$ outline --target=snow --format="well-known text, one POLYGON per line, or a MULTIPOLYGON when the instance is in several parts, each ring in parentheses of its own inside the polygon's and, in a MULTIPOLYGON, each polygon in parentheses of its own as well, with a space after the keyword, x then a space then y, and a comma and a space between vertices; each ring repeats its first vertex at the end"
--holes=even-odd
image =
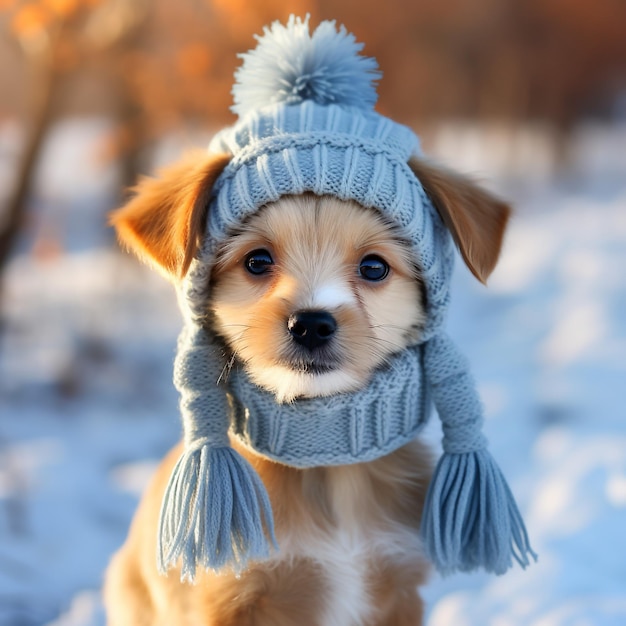
MULTIPOLYGON (((430 626, 623 626, 626 622, 626 181, 625 128, 581 127, 572 137, 569 167, 561 172, 549 150, 549 133, 542 128, 521 129, 504 139, 501 130, 447 125, 435 135, 431 148, 451 165, 492 177, 495 188, 515 201, 517 211, 506 240, 505 253, 486 290, 458 263, 448 330, 471 359, 486 409, 486 433, 521 507, 539 561, 524 571, 517 567, 501 578, 480 574, 435 577, 424 590, 430 626)), ((107 124, 73 120, 58 127, 48 147, 33 204, 37 210, 30 237, 22 243, 4 278, 5 332, 0 345, 0 626, 101 626, 104 622, 100 593, 103 572, 110 556, 123 540, 137 500, 158 460, 179 435, 176 394, 171 382, 171 366, 180 319, 171 287, 154 273, 115 251, 103 217, 115 172, 97 156, 107 124), (59 244, 51 253, 33 252, 32 241, 57 237, 59 244)), ((8 125, 0 128, 0 158, 5 174, 15 154, 20 132, 8 125)), ((438 447, 439 429, 434 420, 425 436, 438 447)))

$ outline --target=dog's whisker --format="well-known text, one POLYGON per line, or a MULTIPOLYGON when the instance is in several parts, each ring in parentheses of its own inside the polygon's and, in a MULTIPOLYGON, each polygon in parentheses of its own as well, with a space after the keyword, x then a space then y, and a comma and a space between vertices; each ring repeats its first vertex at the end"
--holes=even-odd
POLYGON ((389 346, 395 350, 400 350, 406 347, 404 343, 400 343, 392 340, 380 337, 372 336, 366 336, 368 340, 378 344, 385 344, 389 346))
POLYGON ((372 325, 370 327, 372 330, 377 329, 385 331, 394 331, 401 332, 405 336, 415 333, 421 330, 424 326, 423 322, 417 322, 408 326, 388 324, 384 324, 372 325))
POLYGON ((223 328, 229 328, 242 327, 246 329, 250 329, 252 325, 248 324, 239 324, 229 323, 227 324, 221 324, 222 329, 223 328))
POLYGON ((219 377, 218 376, 217 385, 221 384, 223 381, 227 380, 234 365, 237 356, 233 353, 230 357, 226 362, 223 367, 219 377))

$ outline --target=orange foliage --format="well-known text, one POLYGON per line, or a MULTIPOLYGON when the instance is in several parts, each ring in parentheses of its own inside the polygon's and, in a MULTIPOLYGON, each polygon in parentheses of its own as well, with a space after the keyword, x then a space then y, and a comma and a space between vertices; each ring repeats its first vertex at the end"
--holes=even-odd
POLYGON ((42 4, 53 13, 61 17, 67 17, 75 13, 81 4, 80 0, 42 0, 42 4))
POLYGON ((50 13, 42 5, 35 3, 30 3, 19 8, 14 15, 11 24, 14 33, 21 37, 29 37, 43 31, 48 25, 51 19, 50 13))
POLYGON ((115 86, 107 95, 113 99, 121 88, 134 104, 152 136, 173 124, 196 120, 215 127, 233 120, 229 112, 234 71, 240 62, 236 55, 255 46, 254 36, 274 20, 285 21, 291 12, 302 16, 310 12, 313 29, 322 19, 335 19, 365 44, 364 53, 376 57, 384 74, 379 87, 379 110, 409 124, 429 118, 451 117, 527 119, 532 118, 555 120, 564 125, 583 112, 596 92, 612 98, 626 81, 626 37, 622 36, 626 15, 626 2, 591 3, 587 0, 529 0, 517 3, 498 0, 422 0, 412 3, 402 0, 217 0, 145 0, 146 4, 125 0, 0 0, 0 7, 10 15, 13 32, 21 39, 49 31, 56 24, 64 22, 63 41, 53 55, 60 71, 98 74, 115 86), (94 36, 131 18, 139 10, 138 24, 102 40, 107 44, 98 50, 94 36), (91 18, 91 30, 84 28, 91 18))
POLYGON ((307 13, 314 13, 318 3, 310 0, 291 0, 287 3, 283 0, 265 0, 261 2, 252 2, 248 0, 209 0, 208 4, 214 9, 218 17, 231 34, 237 37, 245 37, 248 42, 253 34, 260 34, 263 27, 276 20, 285 21, 290 13, 303 16, 307 13))
POLYGON ((197 78, 206 76, 212 63, 212 53, 207 44, 197 43, 192 43, 184 46, 178 51, 177 58, 177 68, 181 75, 186 78, 197 78))
POLYGON ((59 62, 60 69, 73 67, 74 63, 69 61, 70 56, 78 56, 77 50, 70 51, 71 47, 76 47, 78 31, 68 27, 71 21, 84 16, 104 0, 30 0, 19 2, 15 0, 0 0, 0 11, 4 11, 8 15, 12 31, 16 38, 24 43, 38 41, 40 45, 33 49, 40 51, 45 48, 53 62, 59 62), (62 49, 56 50, 57 42, 62 29, 64 39, 60 42, 62 49), (55 30, 55 43, 48 49, 51 43, 48 36, 55 30))

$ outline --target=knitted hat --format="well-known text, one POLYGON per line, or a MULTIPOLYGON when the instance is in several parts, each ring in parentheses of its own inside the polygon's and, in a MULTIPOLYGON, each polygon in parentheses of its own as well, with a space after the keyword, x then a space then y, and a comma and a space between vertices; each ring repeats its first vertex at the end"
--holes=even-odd
POLYGON ((481 431, 482 411, 468 367, 442 329, 448 302, 453 260, 452 238, 407 161, 419 151, 419 141, 411 130, 375 112, 377 69, 375 60, 358 55, 362 47, 342 26, 337 32, 334 22, 322 22, 310 36, 308 22, 292 16, 286 26, 274 22, 251 52, 244 54, 233 91, 239 122, 215 136, 208 150, 233 154, 215 185, 209 208, 206 235, 182 285, 182 303, 187 320, 179 341, 174 380, 181 395, 185 450, 175 468, 164 497, 159 530, 158 564, 163 573, 182 558, 182 578, 193 580, 197 565, 217 570, 226 567, 243 568, 252 559, 266 558, 274 539, 271 507, 265 489, 252 467, 229 446, 229 428, 263 454, 296 467, 364 462, 385 455, 414 438, 426 419, 431 398, 443 423, 444 451, 430 486, 422 518, 422 534, 428 555, 442 572, 482 568, 502 574, 515 558, 524 567, 532 554, 523 522, 504 478, 488 451, 481 431), (305 192, 333 196, 375 208, 401 227, 411 243, 425 288, 427 320, 418 344, 397 355, 389 368, 377 373, 366 389, 329 398, 302 399, 280 406, 270 394, 251 383, 243 371, 235 371, 225 390, 217 384, 223 367, 219 348, 206 321, 211 272, 216 249, 245 218, 284 195, 305 192), (296 419, 307 411, 312 419, 296 419))

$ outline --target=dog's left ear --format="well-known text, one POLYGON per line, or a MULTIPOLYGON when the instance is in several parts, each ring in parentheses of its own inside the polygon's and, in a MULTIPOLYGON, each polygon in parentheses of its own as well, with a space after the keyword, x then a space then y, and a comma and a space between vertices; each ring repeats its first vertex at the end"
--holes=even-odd
POLYGON ((120 241, 140 257, 151 262, 169 278, 180 279, 185 275, 195 255, 205 228, 208 204, 213 185, 232 157, 226 154, 208 154, 204 152, 193 152, 181 161, 159 172, 159 178, 143 178, 133 190, 134 195, 126 205, 110 214, 110 222, 116 229, 120 241))
POLYGON ((508 205, 469 179, 416 157, 412 157, 409 164, 436 208, 453 237, 467 266, 477 279, 484 284, 495 267, 500 253, 504 233, 511 211, 508 205))

